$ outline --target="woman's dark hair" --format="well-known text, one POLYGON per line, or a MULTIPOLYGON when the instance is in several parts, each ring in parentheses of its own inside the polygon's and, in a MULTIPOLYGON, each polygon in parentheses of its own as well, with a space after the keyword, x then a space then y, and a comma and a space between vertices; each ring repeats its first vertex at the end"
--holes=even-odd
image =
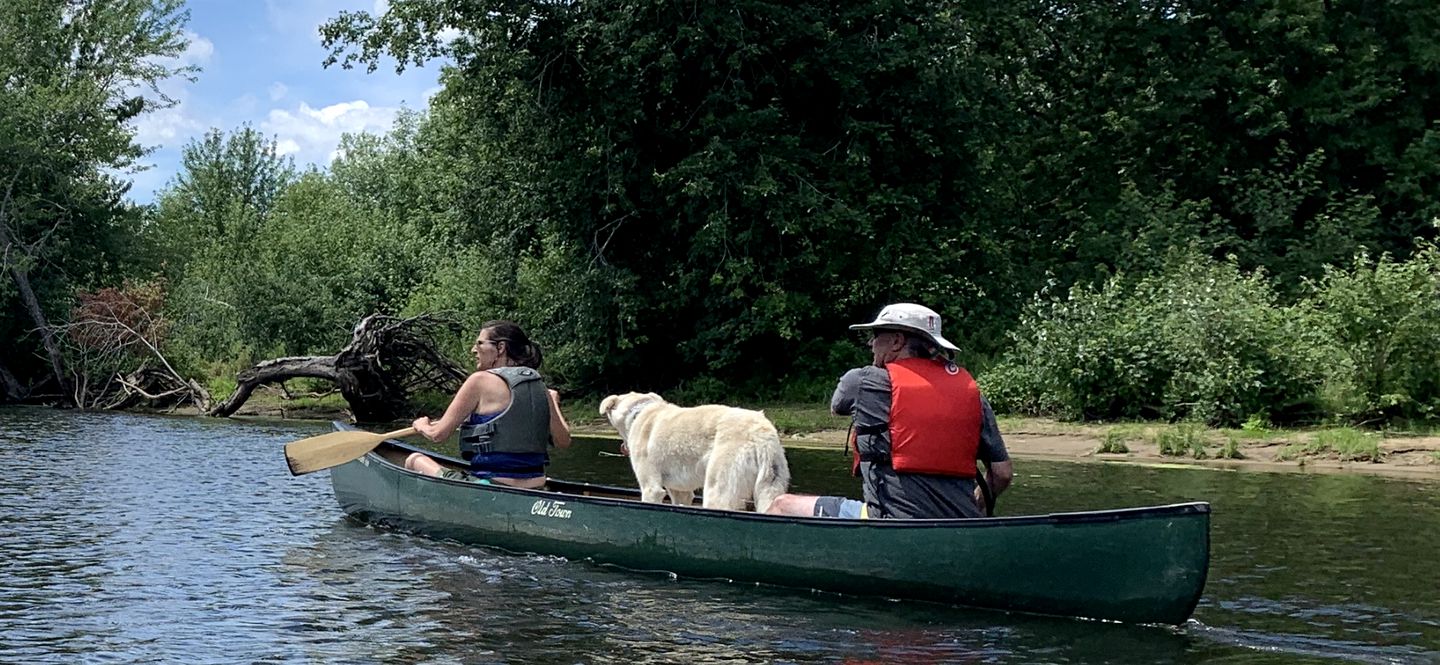
POLYGON ((543 357, 542 351, 539 345, 532 342, 521 328, 516 324, 507 320, 494 320, 483 323, 480 331, 489 330, 493 331, 491 341, 495 343, 505 342, 506 347, 505 355, 517 364, 523 366, 538 369, 542 363, 543 357))

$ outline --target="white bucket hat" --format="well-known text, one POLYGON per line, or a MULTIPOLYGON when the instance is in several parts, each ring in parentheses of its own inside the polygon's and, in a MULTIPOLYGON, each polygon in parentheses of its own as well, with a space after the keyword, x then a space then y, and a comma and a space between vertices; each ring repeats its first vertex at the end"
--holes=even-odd
POLYGON ((941 335, 941 317, 934 311, 921 305, 910 303, 899 303, 886 306, 873 322, 848 326, 853 330, 886 329, 902 329, 921 333, 941 348, 951 351, 960 350, 941 335))

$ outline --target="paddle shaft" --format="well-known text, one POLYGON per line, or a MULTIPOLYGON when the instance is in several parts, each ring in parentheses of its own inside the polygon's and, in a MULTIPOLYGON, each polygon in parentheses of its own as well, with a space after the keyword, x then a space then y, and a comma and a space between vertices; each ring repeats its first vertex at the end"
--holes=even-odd
POLYGON ((364 456, 385 440, 410 436, 418 432, 413 426, 403 429, 381 434, 355 430, 343 430, 293 442, 285 445, 285 456, 292 475, 300 475, 337 466, 364 456))
POLYGON ((394 438, 404 438, 418 433, 417 429, 413 426, 391 432, 377 435, 382 441, 394 438))

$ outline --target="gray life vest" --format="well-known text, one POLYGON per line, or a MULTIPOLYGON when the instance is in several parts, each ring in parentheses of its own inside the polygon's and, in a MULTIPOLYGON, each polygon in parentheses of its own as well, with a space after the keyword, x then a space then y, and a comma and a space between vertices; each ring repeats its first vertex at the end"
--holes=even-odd
POLYGON ((550 440, 549 428, 550 416, 547 388, 537 371, 528 367, 501 367, 488 370, 505 380, 511 390, 511 401, 508 407, 493 419, 481 424, 465 424, 460 427, 460 456, 467 462, 478 453, 546 453, 550 440))

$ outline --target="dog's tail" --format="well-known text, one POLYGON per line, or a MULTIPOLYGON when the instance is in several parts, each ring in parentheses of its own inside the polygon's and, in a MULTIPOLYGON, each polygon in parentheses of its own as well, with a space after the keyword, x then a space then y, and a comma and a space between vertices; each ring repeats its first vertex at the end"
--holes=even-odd
POLYGON ((755 511, 759 513, 765 513, 776 498, 787 491, 790 480, 790 474, 783 446, 779 440, 778 432, 772 426, 767 433, 774 439, 766 445, 755 447, 757 471, 754 492, 755 511))

